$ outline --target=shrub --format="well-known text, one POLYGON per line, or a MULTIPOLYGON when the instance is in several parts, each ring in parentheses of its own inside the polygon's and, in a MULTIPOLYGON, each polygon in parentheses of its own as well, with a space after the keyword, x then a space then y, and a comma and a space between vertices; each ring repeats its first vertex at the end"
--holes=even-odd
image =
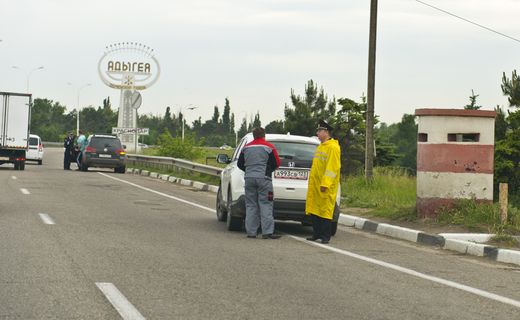
POLYGON ((180 137, 173 138, 169 132, 165 132, 159 137, 158 142, 160 146, 158 151, 158 155, 176 158, 180 158, 189 160, 193 160, 202 156, 203 152, 199 149, 193 136, 191 135, 186 135, 184 141, 180 137))

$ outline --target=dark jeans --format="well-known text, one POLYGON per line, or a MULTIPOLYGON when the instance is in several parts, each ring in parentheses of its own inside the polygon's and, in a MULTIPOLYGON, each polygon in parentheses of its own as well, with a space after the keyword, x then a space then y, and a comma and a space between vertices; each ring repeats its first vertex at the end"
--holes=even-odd
POLYGON ((311 214, 312 223, 313 231, 313 237, 315 238, 319 238, 325 241, 330 241, 331 235, 331 228, 332 220, 327 219, 311 214))

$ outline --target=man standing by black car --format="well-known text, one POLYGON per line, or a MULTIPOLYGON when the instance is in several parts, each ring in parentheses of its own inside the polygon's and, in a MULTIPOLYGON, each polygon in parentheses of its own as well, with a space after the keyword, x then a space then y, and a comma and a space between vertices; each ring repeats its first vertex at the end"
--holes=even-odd
POLYGON ((253 134, 254 140, 247 144, 243 149, 239 157, 237 165, 241 170, 245 171, 244 179, 245 183, 246 214, 245 225, 248 238, 256 238, 258 228, 261 224, 263 239, 277 239, 281 237, 274 234, 273 201, 273 194, 272 173, 280 164, 280 160, 277 152, 274 146, 265 140, 265 131, 262 127, 253 128, 253 134))
POLYGON ((64 143, 64 170, 70 170, 70 164, 73 159, 74 138, 73 132, 69 132, 67 137, 65 138, 64 143))

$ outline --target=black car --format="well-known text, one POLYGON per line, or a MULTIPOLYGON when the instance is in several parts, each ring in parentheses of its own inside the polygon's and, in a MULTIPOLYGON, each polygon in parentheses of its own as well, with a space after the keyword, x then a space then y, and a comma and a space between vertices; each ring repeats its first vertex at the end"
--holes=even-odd
POLYGON ((107 135, 93 135, 88 138, 88 144, 84 151, 82 156, 81 169, 83 171, 87 171, 89 167, 108 168, 114 168, 114 173, 125 173, 126 167, 126 153, 120 139, 115 136, 107 135))

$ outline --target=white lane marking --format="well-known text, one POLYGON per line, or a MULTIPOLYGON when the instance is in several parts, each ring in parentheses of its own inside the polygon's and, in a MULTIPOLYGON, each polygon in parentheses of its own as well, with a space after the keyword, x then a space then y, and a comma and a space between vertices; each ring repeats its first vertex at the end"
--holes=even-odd
POLYGON ((96 286, 101 290, 108 300, 114 307, 124 320, 137 320, 146 319, 126 298, 112 283, 96 283, 96 286))
POLYGON ((24 188, 20 188, 20 190, 23 194, 28 195, 31 193, 26 189, 24 188))
POLYGON ((10 177, 14 180, 17 180, 17 177, 16 176, 12 176, 10 177))
POLYGON ((99 174, 109 178, 115 180, 131 185, 140 189, 160 195, 174 200, 188 204, 207 211, 214 213, 216 209, 209 208, 180 198, 176 197, 148 188, 117 178, 113 177, 103 173, 98 172, 99 174))
MULTIPOLYGON (((303 238, 289 235, 293 239, 328 250, 364 261, 401 272, 410 275, 458 289, 468 292, 493 300, 518 307, 520 308, 520 302, 512 299, 495 294, 468 286, 451 281, 421 273, 407 268, 402 267, 382 261, 360 255, 347 251, 335 248, 330 246, 308 241, 303 238)), ((199 207, 209 211, 214 212, 214 210, 188 201, 184 200, 147 188, 138 185, 127 181, 112 177, 102 173, 99 174, 134 186, 157 194, 199 207)))
POLYGON ((289 235, 293 239, 337 253, 357 259, 380 266, 387 268, 413 276, 434 282, 442 284, 446 286, 454 288, 471 293, 476 295, 520 308, 520 301, 515 300, 502 296, 479 289, 440 278, 422 273, 413 270, 389 263, 364 256, 354 253, 318 243, 309 241, 303 238, 289 235))
POLYGON ((39 215, 42 220, 45 224, 54 225, 55 223, 51 217, 47 214, 43 213, 39 213, 39 215))

